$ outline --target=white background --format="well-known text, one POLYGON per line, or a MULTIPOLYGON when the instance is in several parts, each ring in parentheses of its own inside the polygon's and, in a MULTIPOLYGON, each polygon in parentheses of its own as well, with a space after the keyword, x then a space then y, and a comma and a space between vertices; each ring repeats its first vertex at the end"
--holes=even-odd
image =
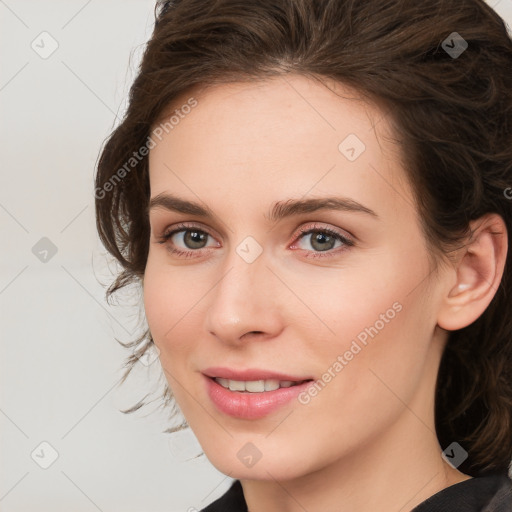
MULTIPOLYGON (((108 512, 176 512, 203 508, 227 490, 232 480, 216 470, 204 457, 187 461, 188 456, 199 453, 194 437, 163 434, 167 417, 161 412, 124 415, 120 411, 153 390, 158 398, 160 365, 138 365, 138 372, 123 386, 117 388, 127 351, 114 340, 131 341, 137 319, 132 308, 105 304, 103 285, 111 282, 104 253, 97 239, 94 222, 93 171, 102 144, 125 110, 128 90, 153 24, 154 0, 0 0, 0 108, 1 150, 0 226, 1 230, 0 315, 1 352, 0 363, 0 512, 108 512), (45 30, 58 42, 58 48, 47 60, 40 57, 30 45, 45 30), (45 236, 57 247, 57 253, 44 264, 32 252, 33 246, 45 236), (39 444, 46 441, 58 452, 58 459, 46 470, 37 465, 50 460, 51 449, 39 444)), ((512 0, 490 0, 490 4, 512 25, 512 0)))

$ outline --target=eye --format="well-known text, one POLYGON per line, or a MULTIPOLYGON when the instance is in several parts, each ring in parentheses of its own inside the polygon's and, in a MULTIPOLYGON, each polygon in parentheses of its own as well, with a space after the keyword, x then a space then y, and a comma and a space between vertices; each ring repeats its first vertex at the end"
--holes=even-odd
MULTIPOLYGON (((304 227, 300 229, 298 237, 300 241, 309 237, 309 242, 303 245, 308 245, 314 249, 313 252, 307 251, 311 254, 305 256, 315 258, 332 256, 346 250, 350 247, 354 246, 354 242, 350 239, 339 232, 331 228, 315 225, 312 227, 304 227), (339 242, 338 248, 341 247, 341 250, 332 251, 335 247, 336 242, 339 242), (318 254, 326 251, 329 254, 318 254)), ((300 247, 298 248, 308 250, 308 248, 300 247)), ((295 247, 296 243, 290 247, 295 247)))
POLYGON ((199 250, 206 248, 204 244, 211 235, 205 231, 200 229, 195 226, 191 226, 184 224, 180 224, 170 231, 165 232, 157 242, 161 244, 165 244, 171 241, 173 246, 168 247, 169 252, 185 257, 195 257, 199 250), (181 244, 185 244, 185 249, 192 249, 190 250, 182 250, 175 247, 177 240, 181 240, 181 244))

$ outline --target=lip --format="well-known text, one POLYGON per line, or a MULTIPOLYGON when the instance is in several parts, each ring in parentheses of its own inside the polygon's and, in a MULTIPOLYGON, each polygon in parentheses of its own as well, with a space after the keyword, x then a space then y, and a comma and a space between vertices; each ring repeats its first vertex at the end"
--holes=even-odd
POLYGON ((211 367, 204 370, 202 373, 208 377, 218 377, 232 380, 243 381, 267 380, 272 379, 282 381, 287 381, 300 382, 304 380, 309 380, 315 378, 312 376, 294 376, 262 369, 255 369, 237 370, 224 367, 211 367))
MULTIPOLYGON (((210 399, 219 411, 229 416, 241 419, 254 420, 262 418, 291 402, 295 398, 310 385, 314 384, 314 380, 310 380, 297 385, 286 388, 280 388, 276 390, 256 393, 232 391, 223 387, 212 378, 203 374, 207 393, 210 399)), ((292 380, 290 379, 277 379, 280 380, 292 380)))

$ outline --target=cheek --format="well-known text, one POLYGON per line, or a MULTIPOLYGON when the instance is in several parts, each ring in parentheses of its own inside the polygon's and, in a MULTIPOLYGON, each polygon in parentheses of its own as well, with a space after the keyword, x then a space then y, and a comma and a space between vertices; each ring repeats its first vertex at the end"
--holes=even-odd
MULTIPOLYGON (((172 269, 148 259, 144 279, 144 286, 143 290, 145 313, 148 325, 155 344, 159 351, 159 358, 164 376, 182 412, 188 417, 193 411, 193 403, 189 403, 189 394, 183 390, 192 388, 185 384, 194 370, 190 367, 192 356, 196 350, 195 340, 199 339, 198 333, 191 330, 193 326, 200 325, 194 317, 194 310, 193 305, 197 303, 196 293, 185 285, 190 280, 184 280, 179 270, 172 269)), ((192 393, 197 396, 197 390, 193 389, 192 393)))
MULTIPOLYGON (((321 320, 322 324, 311 315, 313 319, 302 338, 308 341, 303 357, 303 361, 317 361, 317 372, 325 381, 334 382, 328 385, 334 395, 328 398, 358 410, 364 405, 379 408, 379 400, 394 400, 393 396, 385 384, 405 398, 411 394, 423 369, 435 323, 422 280, 428 275, 428 262, 419 258, 413 266, 404 255, 395 253, 361 269, 352 268, 350 272, 341 271, 339 280, 327 279, 323 282, 317 282, 313 291, 309 287, 308 304, 321 320)), ((306 289, 294 288, 304 295, 306 289)), ((322 392, 327 399, 328 393, 322 392)))
POLYGON ((149 328, 155 341, 159 341, 165 332, 165 327, 169 328, 169 313, 173 305, 170 301, 172 296, 169 291, 166 285, 167 283, 165 277, 154 271, 149 259, 144 276, 143 290, 145 314, 149 328))
MULTIPOLYGON (((354 339, 363 347, 373 339, 380 338, 389 338, 389 343, 396 344, 401 343, 399 334, 405 315, 404 310, 409 309, 417 297, 410 293, 420 280, 423 271, 420 264, 407 270, 405 265, 408 258, 390 251, 385 253, 370 255, 358 261, 354 259, 344 268, 320 270, 313 268, 300 272, 292 266, 284 276, 283 280, 291 285, 295 295, 289 297, 290 307, 283 309, 291 315, 295 314, 298 319, 304 318, 302 326, 308 326, 309 331, 316 329, 316 333, 309 332, 305 339, 313 340, 317 339, 320 350, 327 352, 332 351, 347 350, 354 339), (302 298, 304 304, 297 304, 297 297, 302 298), (393 331, 393 336, 386 336, 393 331)), ((298 325, 290 320, 289 325, 298 325)))
POLYGON ((183 276, 179 269, 172 269, 158 261, 149 257, 145 272, 143 289, 145 314, 149 328, 155 342, 161 353, 161 362, 170 362, 168 355, 171 349, 178 354, 193 344, 188 342, 183 329, 190 320, 190 316, 194 313, 193 306, 198 300, 192 286, 187 286, 191 281, 183 276))

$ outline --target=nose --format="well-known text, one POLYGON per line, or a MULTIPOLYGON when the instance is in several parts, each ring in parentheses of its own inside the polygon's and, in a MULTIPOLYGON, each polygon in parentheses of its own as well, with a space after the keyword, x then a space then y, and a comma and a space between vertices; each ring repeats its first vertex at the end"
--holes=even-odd
POLYGON ((282 313, 284 309, 278 298, 285 296, 282 283, 268 267, 263 253, 253 263, 247 263, 233 250, 222 275, 208 296, 210 301, 205 320, 205 328, 209 334, 226 343, 237 345, 243 340, 251 339, 256 336, 263 340, 277 336, 283 327, 282 313))

